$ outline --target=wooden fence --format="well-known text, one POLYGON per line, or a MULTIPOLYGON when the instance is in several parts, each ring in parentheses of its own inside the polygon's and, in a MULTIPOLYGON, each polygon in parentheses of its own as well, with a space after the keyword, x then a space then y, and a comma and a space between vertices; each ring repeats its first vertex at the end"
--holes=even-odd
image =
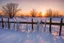
MULTIPOLYGON (((50 18, 50 22, 46 22, 47 23, 46 24, 45 23, 45 22, 42 22, 42 20, 40 24, 45 24, 45 25, 49 24, 47 25, 49 25, 49 31, 51 34, 51 28, 52 30, 51 25, 59 25, 60 27, 59 32, 59 36, 61 36, 62 29, 62 25, 63 27, 64 25, 63 21, 62 23, 63 19, 62 17, 60 23, 54 23, 52 22, 52 18, 50 18)), ((33 20, 32 18, 32 22, 17 22, 11 21, 13 22, 9 21, 9 19, 8 17, 8 21, 6 21, 4 22, 2 17, 2 21, 0 21, 1 24, 2 22, 2 28, 4 28, 4 23, 8 23, 8 27, 10 30, 10 23, 16 23, 27 24, 32 24, 32 30, 34 30, 34 29, 33 26, 34 28, 33 24, 37 24, 37 22, 33 22, 33 20)))

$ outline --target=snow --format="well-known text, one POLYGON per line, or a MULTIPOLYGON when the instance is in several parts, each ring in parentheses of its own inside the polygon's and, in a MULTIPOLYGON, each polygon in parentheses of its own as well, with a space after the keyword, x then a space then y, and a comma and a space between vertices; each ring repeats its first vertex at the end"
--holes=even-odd
POLYGON ((0 30, 0 43, 64 43, 64 38, 60 36, 55 36, 49 33, 43 32, 29 32, 31 33, 25 32, 18 32, 13 30, 1 29, 0 30))
MULTIPOLYGON (((0 22, 0 43, 64 43, 64 26, 62 26, 62 35, 61 36, 57 35, 59 34, 59 29, 60 27, 56 25, 52 25, 51 28, 52 26, 52 33, 49 33, 49 25, 46 25, 46 28, 44 24, 40 24, 41 20, 44 22, 50 22, 48 21, 51 19, 47 18, 33 18, 33 21, 35 22, 39 22, 36 24, 34 24, 34 30, 33 32, 31 26, 33 25, 29 24, 24 24, 16 23, 18 24, 11 23, 10 26, 12 28, 8 29, 8 24, 6 23, 4 23, 4 27, 2 30, 2 26, 0 22), (47 21, 45 21, 45 20, 46 20, 47 21), (15 27, 14 28, 14 26, 15 26, 15 27), (45 31, 44 32, 44 30, 45 30, 45 31)), ((10 19, 10 21, 21 22, 19 21, 24 22, 28 22, 26 21, 31 22, 31 20, 32 18, 28 17, 30 18, 24 17, 26 18, 23 18, 19 17, 21 18, 15 17, 17 18, 10 19)), ((52 22, 58 22, 59 23, 61 19, 59 18, 52 18, 52 22)), ((4 17, 4 21, 7 21, 9 19, 5 18, 4 17)), ((64 23, 64 18, 63 21, 64 23)), ((45 23, 45 24, 46 24, 47 23, 45 23)))

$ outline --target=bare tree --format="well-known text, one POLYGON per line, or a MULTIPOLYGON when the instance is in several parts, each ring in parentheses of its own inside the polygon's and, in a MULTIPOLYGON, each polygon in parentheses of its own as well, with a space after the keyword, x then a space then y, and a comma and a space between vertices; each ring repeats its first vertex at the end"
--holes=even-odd
POLYGON ((38 15, 38 17, 42 17, 42 12, 39 12, 38 15))
POLYGON ((52 15, 52 10, 50 9, 48 9, 46 13, 47 18, 48 17, 51 17, 52 15))
POLYGON ((6 14, 11 18, 13 18, 20 9, 18 8, 18 4, 16 3, 9 3, 3 6, 2 7, 4 14, 6 14))
MULTIPOLYGON (((8 16, 11 18, 13 18, 20 9, 18 8, 18 4, 16 3, 7 3, 6 5, 2 6, 2 11, 3 9, 4 15, 5 13, 7 17, 8 16)), ((10 30, 10 28, 9 17, 8 19, 8 27, 10 30)))
POLYGON ((36 16, 37 12, 34 8, 31 12, 31 16, 34 17, 36 16))
POLYGON ((0 11, 0 17, 2 13, 0 11))
POLYGON ((2 16, 2 11, 0 11, 0 16, 2 16))

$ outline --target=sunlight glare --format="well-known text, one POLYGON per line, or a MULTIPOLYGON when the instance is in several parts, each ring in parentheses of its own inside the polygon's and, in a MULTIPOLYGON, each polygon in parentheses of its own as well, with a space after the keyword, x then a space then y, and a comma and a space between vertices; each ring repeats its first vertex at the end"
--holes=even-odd
POLYGON ((43 11, 42 16, 45 16, 45 11, 43 11))

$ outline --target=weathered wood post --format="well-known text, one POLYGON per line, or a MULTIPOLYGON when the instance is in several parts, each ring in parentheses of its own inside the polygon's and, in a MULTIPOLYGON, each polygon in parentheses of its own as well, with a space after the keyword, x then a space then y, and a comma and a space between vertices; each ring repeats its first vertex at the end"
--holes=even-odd
POLYGON ((19 22, 17 22, 17 32, 19 29, 19 22))
POLYGON ((45 33, 46 29, 46 18, 44 24, 45 24, 44 31, 45 33))
POLYGON ((60 23, 59 35, 60 37, 61 35, 62 27, 62 23, 63 19, 62 17, 60 23))
POLYGON ((51 28, 52 18, 50 18, 50 22, 49 31, 51 34, 51 28))
POLYGON ((10 29, 9 17, 8 18, 8 29, 10 29))
POLYGON ((2 28, 4 28, 4 24, 3 17, 2 18, 2 28))
POLYGON ((32 31, 34 31, 33 24, 33 17, 32 20, 32 31))
POLYGON ((14 28, 16 31, 16 22, 15 24, 16 20, 16 17, 12 18, 14 19, 14 28))

